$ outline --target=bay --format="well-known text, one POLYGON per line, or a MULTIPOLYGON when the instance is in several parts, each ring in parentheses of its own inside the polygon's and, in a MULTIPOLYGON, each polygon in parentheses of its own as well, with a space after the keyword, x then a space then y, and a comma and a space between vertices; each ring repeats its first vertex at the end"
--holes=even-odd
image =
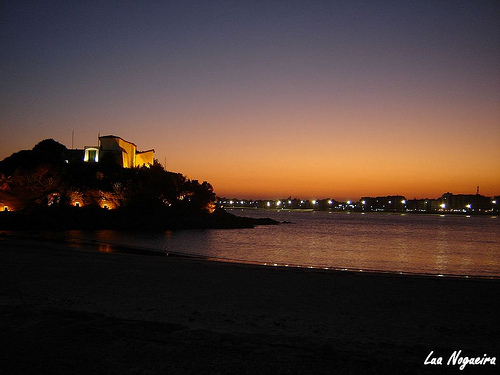
POLYGON ((239 216, 256 217, 270 217, 286 224, 275 226, 259 226, 253 229, 168 231, 159 233, 110 231, 70 231, 63 234, 67 238, 82 239, 99 243, 103 251, 111 251, 111 245, 120 245, 207 258, 275 266, 337 269, 361 272, 366 271, 454 276, 500 277, 500 219, 495 216, 431 215, 388 213, 361 213, 306 211, 234 209, 228 211, 239 216))

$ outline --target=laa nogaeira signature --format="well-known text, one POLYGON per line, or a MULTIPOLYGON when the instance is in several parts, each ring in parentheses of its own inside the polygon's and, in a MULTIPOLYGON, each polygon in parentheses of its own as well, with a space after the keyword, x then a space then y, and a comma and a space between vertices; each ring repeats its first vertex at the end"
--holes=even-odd
MULTIPOLYGON (((460 370, 462 370, 468 365, 496 365, 496 357, 489 357, 486 353, 481 357, 469 357, 461 355, 462 350, 458 350, 453 352, 448 359, 445 365, 458 365, 460 370)), ((423 365, 443 365, 443 357, 433 357, 433 351, 431 351, 425 360, 423 365)))

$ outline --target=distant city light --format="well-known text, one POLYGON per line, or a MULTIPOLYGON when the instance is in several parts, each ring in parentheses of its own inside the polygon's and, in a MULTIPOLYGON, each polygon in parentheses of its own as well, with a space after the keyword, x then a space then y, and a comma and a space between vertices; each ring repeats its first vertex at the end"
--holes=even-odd
MULTIPOLYGON (((466 214, 474 211, 489 212, 495 213, 498 206, 496 197, 481 197, 485 199, 484 204, 488 204, 490 208, 479 208, 484 203, 479 204, 475 201, 471 202, 469 196, 463 195, 468 199, 461 202, 470 202, 466 204, 462 203, 458 206, 449 200, 448 195, 444 195, 439 199, 420 199, 408 200, 402 195, 399 201, 389 197, 367 197, 361 200, 354 201, 348 200, 343 202, 330 198, 303 200, 287 198, 286 200, 277 199, 265 200, 245 200, 240 198, 228 201, 222 199, 217 202, 222 207, 221 203, 229 203, 234 207, 234 205, 239 205, 257 208, 274 208, 278 210, 289 209, 300 209, 309 208, 315 211, 319 210, 330 211, 387 211, 395 211, 408 212, 412 211, 421 212, 432 212, 441 211, 442 213, 451 212, 458 212, 466 214)), ((82 201, 72 201, 71 204, 78 207, 82 207, 82 201)), ((116 208, 112 203, 106 202, 109 210, 116 208)), ((100 202, 100 206, 104 208, 104 202, 100 202)), ((0 210, 4 210, 4 206, 0 205, 0 210)), ((182 195, 179 199, 185 198, 182 195)))

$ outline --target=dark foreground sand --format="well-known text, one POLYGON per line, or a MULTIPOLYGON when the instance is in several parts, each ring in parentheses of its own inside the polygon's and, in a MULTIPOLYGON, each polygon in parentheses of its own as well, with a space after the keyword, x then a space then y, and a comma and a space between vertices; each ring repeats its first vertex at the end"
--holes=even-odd
POLYGON ((350 373, 355 374, 388 373, 412 374, 427 373, 488 373, 498 371, 498 366, 467 366, 463 372, 456 366, 424 366, 423 362, 431 350, 446 363, 452 352, 459 349, 466 356, 500 356, 499 281, 431 278, 282 269, 212 262, 192 259, 97 252, 74 249, 67 245, 0 238, 0 296, 1 334, 0 374, 158 374, 195 373, 248 374, 271 373, 350 373))

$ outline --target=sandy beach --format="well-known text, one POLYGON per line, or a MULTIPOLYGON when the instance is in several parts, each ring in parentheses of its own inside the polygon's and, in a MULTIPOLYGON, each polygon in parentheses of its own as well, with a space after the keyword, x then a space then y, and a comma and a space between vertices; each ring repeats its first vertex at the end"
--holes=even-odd
MULTIPOLYGON (((168 374, 203 373, 231 374, 282 373, 344 373, 361 374, 397 372, 403 374, 436 373, 462 373, 457 366, 447 366, 446 361, 455 350, 462 350, 462 357, 500 356, 499 310, 500 280, 453 279, 379 274, 361 274, 301 269, 289 269, 215 262, 189 258, 98 252, 91 249, 74 248, 67 244, 24 240, 2 237, 0 241, 0 304, 2 341, 5 347, 1 354, 0 372, 7 374, 168 374), (424 365, 424 361, 431 351, 443 358, 443 365, 424 365)), ((491 373, 498 369, 498 365, 468 365, 465 372, 491 373)))

